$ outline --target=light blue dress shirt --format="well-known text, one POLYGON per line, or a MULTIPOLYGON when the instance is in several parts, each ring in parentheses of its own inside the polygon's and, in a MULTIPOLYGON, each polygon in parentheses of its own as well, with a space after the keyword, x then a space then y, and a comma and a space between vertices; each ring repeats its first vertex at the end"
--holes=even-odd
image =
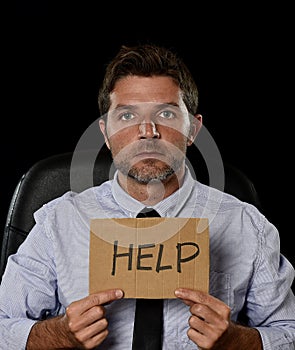
MULTIPOLYGON (((290 288, 294 275, 294 269, 288 261, 279 251, 279 236, 276 229, 256 208, 229 195, 195 181, 187 169, 183 185, 178 191, 154 206, 162 217, 204 217, 209 219, 210 245, 210 293, 230 306, 232 321, 247 320, 249 326, 257 328, 262 338, 264 350, 295 350, 295 298, 290 288)), ((66 307, 72 302, 88 295, 89 248, 90 222, 91 218, 113 218, 136 217, 137 213, 143 209, 143 204, 128 195, 119 185, 115 176, 114 180, 106 182, 100 186, 88 189, 79 194, 68 192, 61 197, 46 204, 35 213, 36 224, 15 255, 10 256, 0 287, 0 350, 24 350, 30 330, 35 322, 64 313, 66 307)), ((135 308, 135 299, 122 299, 107 306, 107 316, 109 323, 109 336, 97 349, 120 350, 131 350, 135 308)), ((164 303, 164 350, 198 349, 187 337, 188 321, 190 314, 188 307, 178 299, 166 299, 164 303)))

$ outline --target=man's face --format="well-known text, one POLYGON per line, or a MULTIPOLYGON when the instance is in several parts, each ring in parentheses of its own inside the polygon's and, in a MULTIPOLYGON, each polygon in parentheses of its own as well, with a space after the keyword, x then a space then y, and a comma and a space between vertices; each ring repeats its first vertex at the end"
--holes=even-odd
POLYGON ((129 76, 118 81, 110 96, 111 102, 106 125, 101 120, 100 127, 105 137, 106 143, 111 151, 116 168, 124 175, 131 177, 142 183, 147 183, 153 180, 165 181, 172 174, 183 171, 187 145, 192 143, 196 132, 198 119, 196 119, 192 126, 190 117, 182 98, 180 89, 171 78, 158 76, 150 77, 129 76))

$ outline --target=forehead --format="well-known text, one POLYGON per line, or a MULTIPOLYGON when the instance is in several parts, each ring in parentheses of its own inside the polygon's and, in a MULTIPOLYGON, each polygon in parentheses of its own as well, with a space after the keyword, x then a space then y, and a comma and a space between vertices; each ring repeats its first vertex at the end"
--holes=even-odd
POLYGON ((164 76, 143 77, 135 76, 129 76, 118 80, 110 96, 111 102, 111 110, 119 105, 131 105, 145 102, 168 103, 174 102, 179 105, 182 99, 181 95, 181 91, 178 85, 174 82, 172 78, 164 76))

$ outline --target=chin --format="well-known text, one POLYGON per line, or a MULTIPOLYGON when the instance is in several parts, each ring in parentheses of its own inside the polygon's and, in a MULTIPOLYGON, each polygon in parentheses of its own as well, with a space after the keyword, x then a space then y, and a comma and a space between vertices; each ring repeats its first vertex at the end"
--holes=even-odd
POLYGON ((165 181, 175 173, 174 169, 167 165, 163 166, 165 167, 151 167, 153 168, 145 167, 132 167, 128 173, 128 176, 133 179, 134 179, 138 182, 143 184, 147 184, 152 181, 165 181))

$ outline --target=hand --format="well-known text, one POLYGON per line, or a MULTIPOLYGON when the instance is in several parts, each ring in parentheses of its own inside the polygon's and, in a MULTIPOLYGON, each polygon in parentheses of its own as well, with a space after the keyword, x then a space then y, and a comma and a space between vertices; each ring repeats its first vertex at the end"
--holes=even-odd
POLYGON ((183 301, 186 305, 190 306, 190 311, 192 315, 189 320, 189 325, 188 336, 193 342, 197 344, 199 348, 204 350, 215 349, 215 346, 221 345, 228 336, 230 325, 230 308, 224 303, 218 299, 206 293, 199 291, 181 288, 175 291, 175 295, 183 301))
POLYGON ((62 320, 66 325, 71 336, 73 344, 76 347, 84 349, 91 349, 101 344, 108 334, 108 328, 107 330, 108 323, 105 317, 105 309, 103 305, 122 298, 124 293, 120 290, 109 290, 90 295, 83 299, 73 302, 67 307, 66 312, 62 320))

